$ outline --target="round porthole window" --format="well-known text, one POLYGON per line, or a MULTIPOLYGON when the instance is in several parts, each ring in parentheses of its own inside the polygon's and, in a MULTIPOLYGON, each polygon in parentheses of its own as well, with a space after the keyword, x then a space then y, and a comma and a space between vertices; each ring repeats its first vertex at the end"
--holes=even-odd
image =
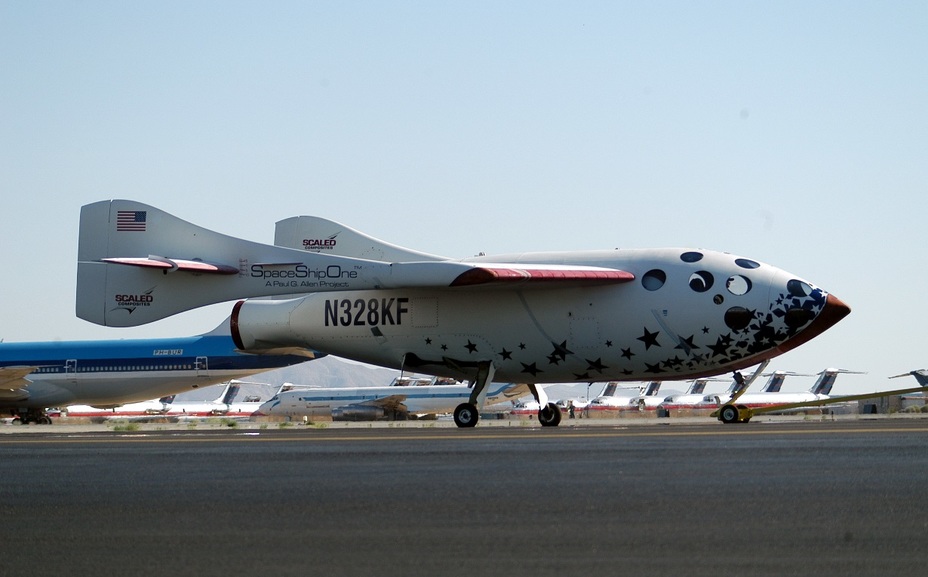
POLYGON ((801 328, 813 319, 815 315, 811 310, 809 310, 797 307, 794 307, 787 310, 784 317, 784 321, 789 328, 794 329, 801 328))
POLYGON ((649 291, 655 291, 661 288, 666 283, 666 273, 659 269, 652 269, 643 275, 642 280, 642 284, 645 289, 649 291))
POLYGON ((801 280, 795 279, 788 281, 787 288, 790 295, 794 297, 800 297, 800 298, 809 296, 812 292, 811 286, 801 280))
POLYGON ((703 254, 698 252, 693 251, 689 251, 682 254, 680 258, 684 262, 690 263, 694 263, 699 261, 703 258, 703 254))
POLYGON ((712 274, 706 271, 699 271, 692 274, 689 279, 689 285, 692 290, 700 293, 708 291, 713 286, 714 278, 712 274))
POLYGON ((746 294, 751 290, 752 286, 750 279, 741 275, 733 275, 726 281, 726 287, 731 294, 738 296, 746 294))
POLYGON ((725 324, 734 331, 739 331, 748 327, 753 319, 753 314, 745 308, 736 306, 727 310, 724 316, 725 324))
POLYGON ((734 261, 739 267, 747 269, 754 269, 759 268, 760 264, 757 262, 749 259, 739 258, 734 261))

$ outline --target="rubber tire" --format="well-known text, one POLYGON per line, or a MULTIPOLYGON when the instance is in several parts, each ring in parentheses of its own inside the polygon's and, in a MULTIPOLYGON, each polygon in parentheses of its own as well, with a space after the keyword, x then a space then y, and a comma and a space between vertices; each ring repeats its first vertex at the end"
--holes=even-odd
POLYGON ((475 405, 470 403, 462 403, 455 408, 453 415, 456 426, 460 428, 470 428, 475 427, 479 419, 479 414, 475 405))
POLYGON ((553 403, 548 403, 538 411, 538 420, 541 425, 547 427, 549 426, 554 427, 558 426, 561 421, 562 416, 559 407, 553 403))
POLYGON ((723 406, 720 410, 719 414, 719 418, 723 423, 730 424, 735 423, 739 421, 739 411, 737 407, 733 405, 729 404, 723 406))

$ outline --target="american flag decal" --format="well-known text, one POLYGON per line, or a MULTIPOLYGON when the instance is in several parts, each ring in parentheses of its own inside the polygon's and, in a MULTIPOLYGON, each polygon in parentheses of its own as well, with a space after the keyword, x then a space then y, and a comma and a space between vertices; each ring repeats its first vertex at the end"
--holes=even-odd
POLYGON ((116 220, 116 231, 146 232, 146 227, 147 211, 117 211, 116 220))

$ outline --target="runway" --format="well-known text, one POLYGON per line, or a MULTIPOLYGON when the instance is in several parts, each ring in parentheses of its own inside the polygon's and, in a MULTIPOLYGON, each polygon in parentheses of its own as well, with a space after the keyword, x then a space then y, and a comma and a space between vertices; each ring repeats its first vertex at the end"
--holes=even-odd
POLYGON ((444 427, 163 430, 125 432, 36 428, 0 437, 2 514, 0 575, 115 573, 138 575, 426 575, 578 574, 711 575, 923 575, 928 559, 928 506, 924 500, 928 469, 928 419, 899 419, 763 422, 742 425, 668 423, 631 426, 518 427, 482 426, 467 431, 444 427))

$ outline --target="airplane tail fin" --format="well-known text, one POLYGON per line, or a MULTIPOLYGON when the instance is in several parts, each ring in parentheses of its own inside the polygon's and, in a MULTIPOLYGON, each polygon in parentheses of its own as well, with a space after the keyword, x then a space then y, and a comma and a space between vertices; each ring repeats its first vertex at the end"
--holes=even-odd
MULTIPOLYGON (((283 282, 264 282, 266 278, 279 278, 281 270, 300 264, 318 263, 320 258, 325 261, 320 266, 332 265, 331 260, 299 251, 252 242, 214 232, 187 222, 152 206, 129 200, 107 200, 86 205, 81 208, 78 259, 76 311, 78 317, 105 326, 135 326, 148 323, 193 308, 252 296, 297 293, 283 282), (262 273, 256 275, 251 268, 261 264, 262 273)), ((342 259, 337 265, 348 266, 342 259)))
POLYGON ((908 376, 914 376, 920 386, 924 387, 928 387, 928 370, 924 369, 920 369, 897 375, 892 376, 888 378, 898 378, 908 376))
POLYGON ((650 381, 646 386, 642 396, 653 396, 657 395, 662 383, 661 381, 650 381))
POLYGON ((840 369, 826 369, 820 373, 819 377, 810 389, 810 392, 817 395, 830 395, 838 374, 866 374, 862 372, 840 369))
POLYGON ((275 237, 276 246, 325 254, 385 262, 395 262, 449 260, 443 257, 413 250, 395 245, 372 237, 340 223, 319 217, 311 216, 296 216, 276 222, 275 237))
POLYGON ((692 383, 687 392, 687 394, 703 394, 709 379, 701 378, 702 379, 697 379, 692 383))
POLYGON ((231 405, 234 399, 237 395, 240 389, 240 384, 236 381, 233 380, 228 383, 225 389, 223 394, 219 400, 220 403, 226 405, 231 405))

